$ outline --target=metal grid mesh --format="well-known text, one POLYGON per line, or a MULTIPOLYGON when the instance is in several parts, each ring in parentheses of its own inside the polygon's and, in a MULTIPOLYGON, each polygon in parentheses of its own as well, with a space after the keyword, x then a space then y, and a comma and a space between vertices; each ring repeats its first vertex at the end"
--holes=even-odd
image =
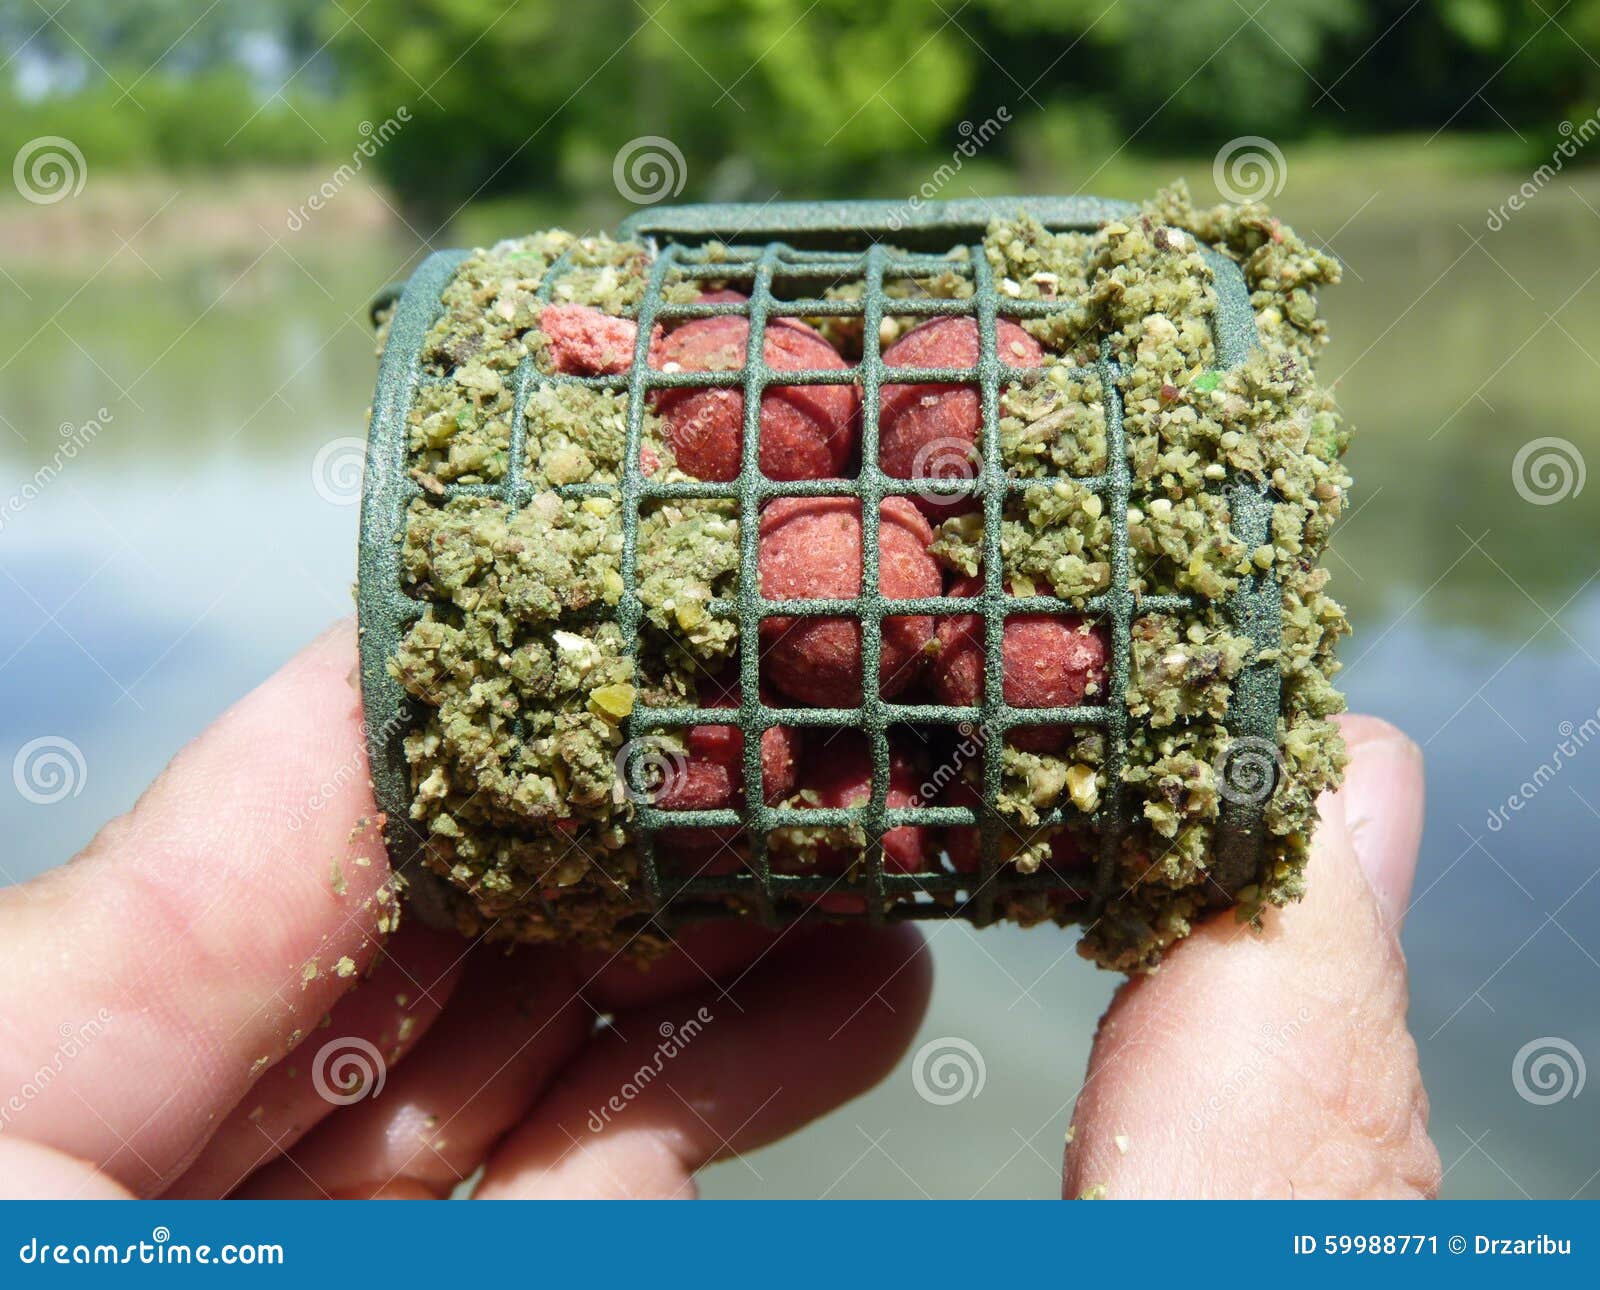
MULTIPOLYGON (((982 800, 992 805, 1001 790, 1003 734, 1016 725, 1051 724, 1104 731, 1103 792, 1092 821, 1099 846, 1092 897, 1081 915, 1093 918, 1113 893, 1116 859, 1130 820, 1122 782, 1130 721, 1126 700, 1134 618, 1192 608, 1186 595, 1139 595, 1131 590, 1127 511, 1131 488, 1118 366, 1104 347, 1097 363, 1106 423, 1106 469, 1070 482, 1101 497, 1112 527, 1111 589, 1077 605, 1052 595, 1010 596, 1003 591, 1001 521, 1007 497, 1060 482, 1056 477, 1011 478, 1004 469, 999 442, 999 391, 1025 371, 1004 366, 996 352, 996 318, 1029 319, 1060 313, 1071 301, 1001 300, 981 244, 969 243, 964 261, 944 254, 973 231, 971 219, 925 219, 912 236, 941 253, 895 251, 873 239, 861 250, 843 249, 866 228, 857 203, 832 239, 841 249, 800 250, 779 239, 727 247, 713 260, 697 244, 744 227, 710 207, 655 213, 649 234, 660 242, 639 307, 635 360, 624 375, 591 377, 545 374, 526 358, 515 372, 509 465, 501 483, 447 486, 443 496, 493 496, 514 510, 528 502, 526 400, 538 383, 568 383, 627 393, 626 449, 621 484, 570 485, 556 490, 569 497, 603 493, 619 500, 624 528, 618 624, 631 649, 638 644, 644 610, 638 592, 639 516, 654 501, 725 497, 739 503, 738 595, 707 607, 739 618, 740 702, 736 708, 636 708, 623 728, 626 740, 701 724, 735 726, 743 732, 743 808, 668 812, 646 802, 636 808, 639 869, 653 920, 726 916, 744 906, 770 925, 799 917, 821 893, 841 888, 838 875, 779 873, 772 866, 767 834, 775 828, 861 826, 868 847, 849 890, 867 896, 861 916, 872 921, 956 917, 987 924, 1006 898, 1063 887, 1058 873, 1021 874, 1000 857, 1006 822, 996 810, 946 806, 888 807, 889 729, 904 723, 973 724, 982 729, 982 800), (927 482, 889 477, 877 464, 880 389, 890 383, 975 385, 982 415, 979 475, 951 491, 975 493, 984 513, 983 587, 977 596, 888 601, 878 590, 880 501, 927 491, 927 482), (760 510, 769 498, 798 496, 859 497, 862 517, 862 591, 855 599, 763 600, 757 561, 760 510), (1104 702, 1068 708, 1015 708, 1004 702, 1001 651, 1004 620, 1018 613, 1084 614, 1109 628, 1110 646, 1104 702), (854 480, 773 481, 758 471, 761 395, 768 387, 858 383, 862 400, 860 471, 854 480), (885 617, 974 613, 983 621, 985 665, 982 701, 974 707, 889 702, 877 686, 885 617), (743 390, 742 469, 733 481, 654 482, 643 474, 639 460, 645 414, 652 391, 718 386, 743 390), (760 620, 780 616, 852 617, 861 623, 862 702, 846 708, 773 707, 760 699, 760 620), (856 728, 869 740, 872 794, 861 806, 827 808, 768 806, 763 793, 761 733, 773 725, 856 728), (977 323, 981 353, 975 368, 890 368, 883 363, 878 330, 885 316, 971 316, 977 323), (654 325, 724 314, 749 318, 746 362, 740 370, 661 372, 647 363, 654 325), (862 317, 863 352, 859 365, 827 370, 773 369, 766 363, 764 339, 769 319, 804 316, 862 317), (908 825, 977 827, 980 841, 977 873, 886 871, 882 840, 888 829, 908 825), (743 828, 749 867, 734 874, 689 876, 667 873, 657 855, 657 836, 663 828, 743 828), (891 299, 884 282, 953 271, 972 280, 970 299, 891 299), (748 293, 745 303, 675 304, 663 300, 663 286, 672 278, 729 283, 748 293), (860 301, 820 299, 816 284, 863 283, 860 301)), ((400 741, 418 713, 385 668, 405 630, 427 607, 401 589, 398 547, 410 502, 425 493, 408 478, 406 417, 419 385, 432 379, 419 366, 423 339, 440 311, 439 296, 463 256, 450 251, 429 258, 408 283, 392 321, 375 400, 364 500, 361 566, 362 666, 374 775, 396 865, 407 865, 424 841, 406 821, 411 787, 400 741)), ((1225 802, 1212 874, 1220 890, 1251 881, 1260 851, 1260 803, 1225 802)), ((1239 363, 1254 340, 1254 320, 1238 266, 1203 248, 1216 277, 1218 366, 1239 363)), ((1226 725, 1233 734, 1276 739, 1278 670, 1254 664, 1239 677, 1226 725)), ((1246 577, 1229 606, 1236 628, 1268 649, 1277 645, 1281 602, 1271 573, 1246 577)), ((1242 481, 1226 485, 1238 538, 1253 547, 1266 539, 1272 507, 1264 486, 1242 481)), ((1124 209, 1093 201, 1043 222, 1055 229, 1090 228, 1124 209)), ((790 224, 809 241, 829 241, 825 205, 800 208, 790 224)), ((1037 831, 1084 820, 1070 804, 1042 814, 1037 831)), ((547 271, 537 295, 546 301, 566 268, 564 256, 547 271)), ((782 226, 784 211, 767 212, 758 236, 782 226)))

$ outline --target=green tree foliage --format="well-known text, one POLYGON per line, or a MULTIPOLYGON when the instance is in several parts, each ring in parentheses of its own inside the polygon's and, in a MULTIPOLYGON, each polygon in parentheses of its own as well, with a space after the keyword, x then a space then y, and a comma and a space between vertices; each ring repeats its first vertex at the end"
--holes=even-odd
POLYGON ((314 94, 291 99, 264 99, 243 73, 220 68, 185 78, 153 76, 134 84, 132 77, 121 80, 138 104, 116 84, 100 78, 74 94, 36 99, 0 98, 0 164, 6 164, 27 141, 46 135, 64 136, 78 145, 94 170, 231 170, 239 167, 305 165, 347 155, 360 136, 361 106, 349 97, 335 100, 314 94))
POLYGON ((1268 5, 1221 0, 1176 5, 1167 0, 1123 0, 1118 8, 1117 77, 1129 109, 1141 121, 1159 115, 1161 138, 1204 138, 1226 133, 1294 134, 1306 127, 1314 105, 1335 116, 1339 108, 1322 93, 1331 77, 1324 71, 1329 51, 1367 26, 1367 7, 1354 0, 1275 0, 1268 5))
POLYGON ((1525 121, 1531 112, 1591 115, 1600 105, 1600 0, 1432 0, 1441 27, 1467 52, 1472 75, 1478 75, 1484 98, 1497 111, 1525 121))
POLYGON ((336 69, 320 50, 319 22, 328 0, 222 0, 197 6, 194 0, 80 0, 42 5, 32 0, 0 0, 0 49, 5 49, 9 84, 0 83, 0 154, 9 159, 28 141, 46 134, 68 137, 84 152, 93 168, 231 169, 237 166, 303 164, 336 155, 361 121, 361 104, 338 90, 336 69))
POLYGON ((12 55, 0 94, 0 148, 43 134, 67 134, 101 165, 213 166, 349 159, 363 120, 377 124, 406 107, 410 119, 374 161, 410 208, 438 223, 467 201, 507 194, 561 201, 614 194, 611 168, 620 148, 640 136, 666 136, 686 159, 684 199, 906 193, 940 171, 975 127, 999 114, 1006 124, 962 178, 988 167, 1040 188, 1069 187, 1121 152, 1206 152, 1243 133, 1286 142, 1308 135, 1515 129, 1533 156, 1546 152, 1556 122, 1600 107, 1600 0, 965 0, 320 0, 76 0, 64 7, 0 0, 0 42, 12 55))
MULTIPOLYGON (((58 0, 0 0, 0 46, 9 56, 25 47, 29 57, 69 68, 85 64, 118 77, 125 85, 154 76, 177 76, 207 71, 238 60, 252 38, 269 38, 293 68, 312 60, 321 41, 316 35, 318 17, 329 8, 329 0, 73 0, 65 5, 58 0)), ((313 81, 323 74, 313 70, 313 81)))
POLYGON ((927 0, 676 0, 663 6, 646 0, 520 0, 400 0, 363 11, 361 31, 330 14, 336 56, 378 114, 406 102, 418 118, 380 163, 412 202, 514 191, 571 195, 604 190, 617 149, 640 135, 666 135, 684 154, 696 197, 874 191, 874 184, 934 169, 972 123, 1005 106, 1017 125, 1006 130, 993 159, 1029 175, 1044 166, 1039 148, 1069 165, 1090 151, 1212 149, 1235 135, 1258 132, 1283 142, 1308 133, 1355 133, 1387 129, 1504 128, 1499 118, 1545 128, 1599 89, 1600 0, 1573 0, 1552 20, 1540 0, 1170 0, 973 0, 965 5, 927 0))
MULTIPOLYGON (((403 0, 363 11, 361 31, 330 14, 333 45, 377 114, 406 103, 416 119, 383 157, 386 170, 409 196, 426 200, 431 190, 465 194, 584 187, 607 175, 618 146, 639 135, 665 135, 690 158, 692 171, 716 185, 719 159, 730 158, 807 183, 840 177, 862 161, 918 152, 954 122, 972 91, 979 52, 937 5, 907 0, 868 5, 856 0, 682 0, 643 7, 632 0, 526 0, 507 9, 502 0, 403 0)), ((739 176, 722 173, 724 186, 739 186, 739 176)))

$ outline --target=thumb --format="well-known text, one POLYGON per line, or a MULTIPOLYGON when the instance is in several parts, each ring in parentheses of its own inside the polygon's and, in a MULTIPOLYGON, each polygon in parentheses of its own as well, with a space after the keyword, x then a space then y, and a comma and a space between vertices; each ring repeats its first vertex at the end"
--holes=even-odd
POLYGON ((1301 904, 1267 913, 1260 933, 1220 913, 1168 954, 1159 972, 1123 985, 1101 1023, 1067 1145, 1063 1194, 1123 1197, 1384 1197, 1433 1195, 1440 1163, 1426 1132, 1427 1100, 1406 1021, 1406 971, 1397 936, 1414 873, 1422 823, 1423 782, 1420 750, 1396 729, 1370 717, 1342 722, 1352 759, 1343 789, 1324 798, 1301 904))

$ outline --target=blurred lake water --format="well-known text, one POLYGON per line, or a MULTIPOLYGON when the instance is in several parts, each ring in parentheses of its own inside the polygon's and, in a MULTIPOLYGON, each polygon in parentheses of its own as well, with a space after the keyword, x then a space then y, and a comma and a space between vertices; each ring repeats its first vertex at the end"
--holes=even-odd
MULTIPOLYGON (((1451 1196, 1595 1196, 1600 1103, 1592 1094, 1541 1105, 1519 1095, 1512 1064, 1526 1044, 1555 1037, 1600 1062, 1600 886, 1593 838, 1600 813, 1600 747, 1584 747, 1530 796, 1523 787, 1600 708, 1600 486, 1534 505, 1514 487, 1514 460, 1528 441, 1551 436, 1600 461, 1600 184, 1592 177, 1554 183, 1496 233, 1484 219, 1524 177, 1483 176, 1428 190, 1357 166, 1307 195, 1291 183, 1279 202, 1284 217, 1345 260, 1347 281, 1324 300, 1334 337, 1324 363, 1354 430, 1355 507, 1337 536, 1331 568, 1358 630, 1342 652, 1351 706, 1389 718, 1425 745, 1430 783, 1424 855, 1404 939, 1412 967, 1412 1017, 1433 1102, 1433 1126, 1451 1196)), ((47 807, 0 793, 0 881, 19 881, 68 857, 218 711, 351 605, 356 506, 331 503, 314 487, 313 460, 335 439, 362 435, 374 368, 365 302, 414 260, 415 246, 386 233, 282 232, 282 216, 215 252, 151 254, 134 216, 110 220, 71 272, 0 250, 0 502, 52 461, 64 464, 0 530, 0 755, 42 735, 66 736, 83 751, 88 774, 79 795, 47 807)), ((987 1082, 978 1098, 938 1107, 916 1096, 906 1063, 879 1089, 795 1139, 708 1171, 708 1195, 1048 1196, 1056 1192, 1062 1142, 1097 1016, 1116 982, 1076 959, 1066 934, 951 926, 933 932, 939 981, 920 1041, 958 1036, 983 1054, 987 1082)))

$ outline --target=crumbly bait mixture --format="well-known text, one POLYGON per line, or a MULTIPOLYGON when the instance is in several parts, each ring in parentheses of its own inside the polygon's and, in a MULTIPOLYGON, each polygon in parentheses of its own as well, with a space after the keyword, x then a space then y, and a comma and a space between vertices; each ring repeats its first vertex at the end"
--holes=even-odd
MULTIPOLYGON (((1000 545, 1010 595, 1057 595, 1079 609, 1111 587, 1114 526, 1105 491, 1080 482, 1108 471, 1108 400, 1097 365, 1103 351, 1119 368, 1131 492, 1127 511, 1131 588, 1141 596, 1188 596, 1191 609, 1134 616, 1126 691, 1129 736, 1120 787, 1128 824, 1115 853, 1111 899, 1080 942, 1084 954, 1117 970, 1145 970, 1219 902, 1210 867, 1224 808, 1231 740, 1222 722, 1247 668, 1272 664, 1282 684, 1276 763, 1258 872, 1231 893, 1243 918, 1299 897, 1318 793, 1337 785, 1345 756, 1335 726, 1334 647, 1348 627, 1318 562, 1350 488, 1338 411, 1312 375, 1312 357, 1325 338, 1314 295, 1339 269, 1257 206, 1196 210, 1181 185, 1096 232, 1051 233, 1023 214, 992 223, 983 246, 1002 301, 1061 301, 1061 312, 1020 324, 1045 352, 1042 365, 1001 389, 999 441, 1006 474, 1028 485, 1005 499, 1000 545), (1201 241, 1240 264, 1250 291, 1261 343, 1237 370, 1217 371, 1211 324, 1218 304, 1201 241), (1266 655, 1235 627, 1228 600, 1247 577, 1273 573, 1282 594, 1282 644, 1266 655), (1267 481, 1273 510, 1269 540, 1249 548, 1234 534, 1226 484, 1238 477, 1267 481)), ((684 764, 690 731, 630 733, 635 707, 703 704, 708 682, 737 660, 738 503, 722 499, 656 499, 643 504, 635 552, 637 641, 625 635, 622 482, 630 426, 626 376, 560 377, 561 349, 539 325, 550 306, 580 306, 625 319, 639 306, 654 252, 644 245, 550 231, 473 253, 458 270, 421 355, 422 381, 410 413, 410 472, 420 487, 403 540, 404 590, 426 604, 391 665, 422 715, 405 739, 426 865, 440 877, 462 931, 522 940, 562 940, 649 956, 665 944, 648 923, 630 758, 642 740, 660 765, 684 764), (518 485, 517 501, 451 494, 453 485, 518 485)), ((1086 727, 1002 750, 1000 860, 1021 873, 1059 873, 1060 884, 1002 900, 1001 913, 1016 922, 1083 922, 1112 759, 1104 731, 1086 727)), ((894 805, 973 801, 983 740, 929 729, 895 741, 894 805)), ((771 839, 775 870, 839 872, 842 893, 816 902, 826 914, 860 913, 861 830, 785 829, 771 839)), ((931 513, 931 552, 949 587, 982 572, 982 508, 931 513)), ((973 872, 974 844, 954 831, 916 828, 885 847, 886 864, 916 872, 973 872)), ((683 480, 662 408, 647 398, 639 409, 640 472, 655 481, 683 480)), ((973 286, 960 249, 949 272, 887 283, 892 299, 970 297, 973 286)), ((825 316, 805 320, 848 362, 861 357, 861 319, 825 316)), ((723 284, 669 273, 663 298, 681 304, 723 284)), ((926 320, 886 313, 878 340, 886 350, 926 320)), ((741 868, 738 833, 717 840, 714 873, 741 868)), ((803 776, 788 805, 826 803, 834 789, 803 776)), ((859 282, 824 290, 827 299, 860 300, 859 282)))

